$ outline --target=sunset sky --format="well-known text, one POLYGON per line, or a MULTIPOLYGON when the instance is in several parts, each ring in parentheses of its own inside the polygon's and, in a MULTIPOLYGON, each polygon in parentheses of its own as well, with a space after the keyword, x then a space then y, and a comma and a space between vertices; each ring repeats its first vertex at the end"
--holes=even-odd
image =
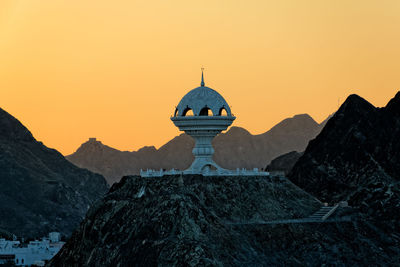
POLYGON ((263 133, 283 119, 301 113, 308 113, 319 122, 335 111, 349 94, 357 93, 377 106, 384 106, 400 88, 400 1, 336 0, 282 0, 278 1, 254 0, 150 1, 116 0, 0 0, 0 106, 18 119, 31 130, 36 139, 66 155, 72 153, 90 137, 96 137, 105 144, 121 150, 136 150, 145 145, 160 146, 180 133, 169 118, 183 95, 200 84, 201 67, 205 68, 205 84, 220 92, 231 106, 237 118, 233 125, 244 127, 254 134, 263 133))

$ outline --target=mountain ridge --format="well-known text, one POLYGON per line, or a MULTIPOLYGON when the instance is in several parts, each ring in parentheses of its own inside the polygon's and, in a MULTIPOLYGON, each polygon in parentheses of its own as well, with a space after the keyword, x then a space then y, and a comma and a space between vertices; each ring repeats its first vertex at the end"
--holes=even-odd
MULTIPOLYGON (((261 134, 252 135, 249 131, 241 127, 233 126, 228 131, 217 136, 213 141, 213 145, 215 150, 214 159, 221 167, 229 169, 244 168, 250 169, 255 168, 264 168, 270 160, 280 155, 294 150, 303 151, 307 145, 308 141, 316 136, 323 127, 326 121, 319 125, 312 117, 307 114, 299 114, 289 118, 285 119, 265 132, 261 134)), ((193 160, 192 150, 194 145, 194 140, 185 134, 180 134, 163 145, 158 149, 152 146, 148 147, 144 147, 136 151, 120 151, 105 145, 104 150, 94 151, 91 154, 89 147, 85 153, 84 147, 91 145, 90 141, 83 143, 76 152, 65 157, 78 166, 104 175, 110 184, 119 180, 122 176, 139 174, 140 169, 184 169, 188 168, 193 160)))

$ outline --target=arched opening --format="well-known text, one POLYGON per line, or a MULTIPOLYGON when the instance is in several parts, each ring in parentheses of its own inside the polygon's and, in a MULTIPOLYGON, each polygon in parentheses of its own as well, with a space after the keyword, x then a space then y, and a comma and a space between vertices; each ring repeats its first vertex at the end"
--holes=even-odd
POLYGON ((207 108, 209 107, 206 107, 202 108, 199 114, 199 116, 213 116, 213 114, 211 110, 212 109, 207 108))
POLYGON ((223 106, 219 111, 219 114, 217 115, 222 116, 228 116, 227 111, 223 106))
POLYGON ((203 172, 216 171, 217 169, 214 165, 208 164, 206 165, 204 165, 201 170, 201 172, 203 172))
POLYGON ((174 117, 176 117, 178 114, 179 113, 177 107, 174 113, 174 117))
POLYGON ((183 111, 182 116, 194 116, 194 114, 191 108, 188 107, 183 111))

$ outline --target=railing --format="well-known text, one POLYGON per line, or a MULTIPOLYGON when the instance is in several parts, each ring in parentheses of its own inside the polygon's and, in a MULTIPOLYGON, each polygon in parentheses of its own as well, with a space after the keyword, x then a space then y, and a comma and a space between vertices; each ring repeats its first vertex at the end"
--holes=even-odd
POLYGON ((201 174, 205 176, 270 176, 270 172, 259 171, 257 167, 252 170, 248 170, 243 168, 241 169, 237 168, 236 170, 227 170, 223 169, 211 170, 206 170, 200 173, 196 173, 189 170, 183 171, 173 169, 171 170, 166 171, 162 169, 158 170, 153 170, 149 169, 145 170, 140 170, 140 175, 143 177, 161 177, 165 175, 170 175, 193 174, 201 174))
POLYGON ((321 220, 325 220, 333 214, 339 206, 339 204, 336 204, 332 209, 321 218, 321 220))

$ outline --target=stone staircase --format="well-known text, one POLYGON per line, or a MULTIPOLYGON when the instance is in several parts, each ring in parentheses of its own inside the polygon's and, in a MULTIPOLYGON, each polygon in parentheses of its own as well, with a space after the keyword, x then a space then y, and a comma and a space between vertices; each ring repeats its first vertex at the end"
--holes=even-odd
POLYGON ((351 221, 351 218, 347 217, 336 220, 327 220, 329 216, 331 216, 336 210, 339 206, 339 204, 334 205, 336 206, 324 206, 322 207, 316 212, 310 216, 305 218, 291 219, 285 219, 269 221, 261 221, 263 220, 258 221, 236 222, 225 222, 226 224, 231 225, 258 225, 275 224, 279 224, 302 223, 310 223, 333 222, 347 222, 351 221))
POLYGON ((326 219, 336 210, 337 206, 325 206, 323 207, 322 207, 316 212, 307 218, 310 220, 317 221, 322 221, 326 219))

